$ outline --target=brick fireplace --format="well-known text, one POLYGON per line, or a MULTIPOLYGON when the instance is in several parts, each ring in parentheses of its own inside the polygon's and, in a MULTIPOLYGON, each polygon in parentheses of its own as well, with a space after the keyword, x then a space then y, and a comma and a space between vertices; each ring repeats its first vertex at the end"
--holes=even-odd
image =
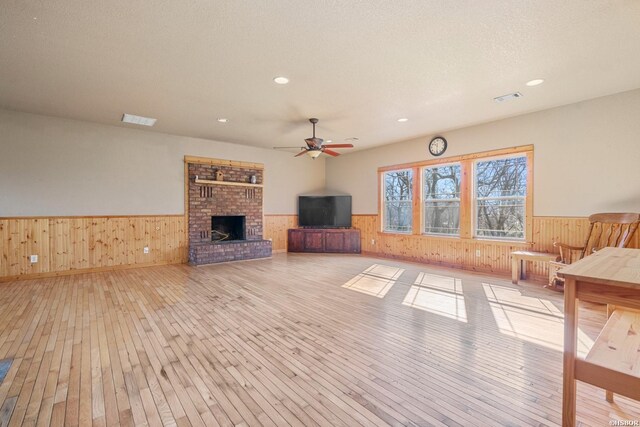
POLYGON ((271 256, 271 241, 263 239, 263 168, 261 164, 185 157, 187 165, 188 197, 189 263, 196 265, 267 257, 271 256), (251 176, 255 176, 255 183, 251 182, 251 176))

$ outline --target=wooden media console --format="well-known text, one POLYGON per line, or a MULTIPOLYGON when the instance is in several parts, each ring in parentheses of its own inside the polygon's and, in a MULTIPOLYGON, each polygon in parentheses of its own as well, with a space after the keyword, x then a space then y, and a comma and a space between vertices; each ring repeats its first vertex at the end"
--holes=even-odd
POLYGON ((350 229, 299 228, 288 230, 288 252, 295 252, 335 253, 361 253, 361 243, 360 230, 356 229, 350 229))

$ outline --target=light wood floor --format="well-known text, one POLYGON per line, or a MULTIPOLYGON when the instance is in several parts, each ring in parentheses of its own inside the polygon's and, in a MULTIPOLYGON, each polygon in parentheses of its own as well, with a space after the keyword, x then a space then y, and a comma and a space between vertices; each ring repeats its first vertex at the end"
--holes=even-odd
MULTIPOLYGON (((559 425, 561 410, 562 295, 541 289, 540 284, 511 285, 508 279, 381 259, 344 255, 280 254, 273 259, 196 268, 178 265, 0 284, 0 358, 16 359, 0 387, 0 424, 5 425, 150 425, 381 426, 386 425, 435 426, 518 426, 559 425)), ((615 405, 606 403, 603 391, 586 385, 579 385, 578 419, 587 425, 608 426, 610 419, 640 419, 640 404, 617 396, 615 405)), ((584 308, 581 340, 587 347, 606 318, 601 307, 584 308)))

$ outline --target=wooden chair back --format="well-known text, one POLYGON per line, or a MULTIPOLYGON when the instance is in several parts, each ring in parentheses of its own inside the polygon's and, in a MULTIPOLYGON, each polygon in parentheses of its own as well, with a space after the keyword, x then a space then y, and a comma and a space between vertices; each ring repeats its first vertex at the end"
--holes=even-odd
POLYGON ((629 246, 636 231, 640 223, 640 214, 634 213, 600 213, 589 216, 590 225, 584 246, 574 246, 558 242, 554 242, 554 246, 559 248, 560 262, 549 261, 549 287, 556 289, 564 283, 564 279, 557 277, 558 270, 565 266, 581 259, 604 247, 616 247, 623 248, 629 246))
POLYGON ((633 236, 637 229, 640 222, 640 214, 634 213, 600 213, 589 216, 590 225, 588 235, 584 247, 581 252, 579 259, 596 251, 605 247, 617 247, 621 248, 628 247, 631 242, 633 236))

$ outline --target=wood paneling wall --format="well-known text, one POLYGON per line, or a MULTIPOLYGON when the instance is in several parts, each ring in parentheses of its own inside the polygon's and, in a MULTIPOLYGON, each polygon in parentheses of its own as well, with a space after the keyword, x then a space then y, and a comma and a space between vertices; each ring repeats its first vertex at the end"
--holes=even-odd
POLYGON ((298 225, 298 219, 297 215, 264 215, 264 229, 263 233, 264 239, 272 239, 272 248, 273 252, 287 252, 287 230, 291 228, 296 228, 298 225))
MULTIPOLYGON (((187 262, 187 251, 184 215, 174 216, 15 218, 0 218, 0 279, 4 280, 41 275, 64 274, 78 270, 91 271, 109 268, 187 262), (39 262, 31 265, 29 257, 32 253, 39 256, 39 262), (144 254, 144 246, 149 246, 149 254, 144 254)), ((519 249, 529 249, 546 252, 557 252, 553 246, 554 240, 576 245, 583 245, 589 225, 587 218, 547 217, 533 217, 533 244, 497 242, 478 240, 379 233, 378 215, 353 215, 353 227, 361 230, 363 253, 392 258, 398 258, 491 273, 506 274, 510 272, 510 252, 519 249), (479 248, 480 256, 475 255, 479 248)), ((287 251, 287 229, 298 227, 297 215, 264 215, 264 239, 272 239, 274 253, 287 251)), ((541 263, 532 263, 530 273, 541 278, 547 275, 546 267, 541 263)), ((633 238, 632 247, 640 248, 640 233, 633 238)))
POLYGON ((9 279, 25 276, 61 274, 77 270, 93 271, 108 268, 141 265, 148 265, 186 262, 187 256, 184 215, 173 216, 75 217, 29 218, 0 218, 0 278, 9 279), (38 254, 38 263, 30 263, 31 254, 38 254), (149 254, 143 253, 146 245, 149 249, 149 254))
MULTIPOLYGON (((361 229, 363 253, 461 268, 478 271, 505 274, 509 273, 511 269, 510 252, 525 249, 543 252, 557 253, 557 249, 552 246, 555 241, 581 246, 586 238, 589 223, 587 218, 548 217, 533 217, 533 244, 441 237, 381 233, 377 215, 353 215, 353 227, 361 229), (480 250, 480 256, 476 255, 476 250, 480 250)), ((542 263, 531 263, 529 272, 541 280, 548 275, 546 265, 542 263)), ((631 247, 640 248, 640 236, 635 234, 631 247)))
MULTIPOLYGON (((19 278, 63 274, 79 271, 93 271, 107 268, 187 262, 186 223, 183 215, 170 216, 124 216, 102 217, 0 218, 0 280, 11 280, 19 278), (31 265, 29 256, 36 253, 39 258, 37 263, 31 265), (144 246, 149 246, 149 254, 144 254, 144 246)), ((297 227, 297 215, 265 215, 264 228, 264 239, 272 239, 274 252, 283 252, 287 250, 287 229, 297 227)))

